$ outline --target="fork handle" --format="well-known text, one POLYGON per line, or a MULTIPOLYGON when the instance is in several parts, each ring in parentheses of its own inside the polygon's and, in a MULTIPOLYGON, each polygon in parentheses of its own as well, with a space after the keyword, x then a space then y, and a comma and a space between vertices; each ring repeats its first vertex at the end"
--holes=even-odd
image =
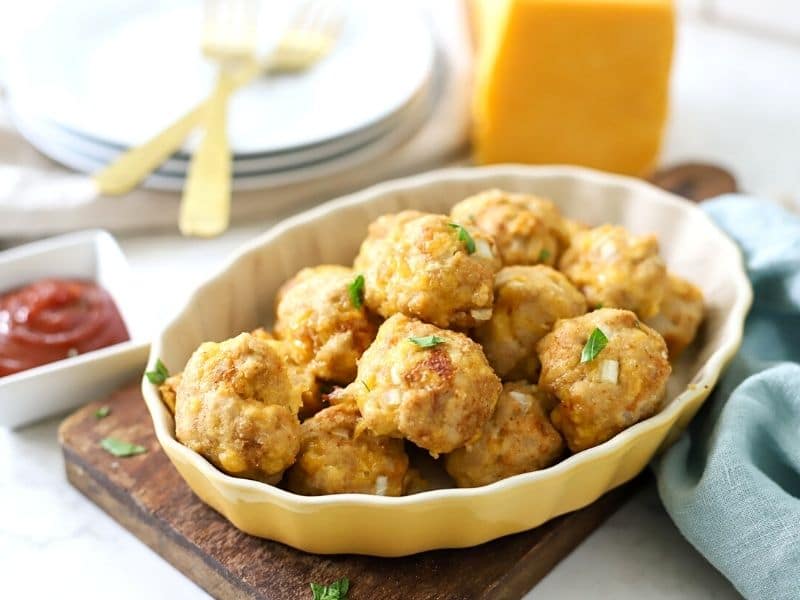
POLYGON ((184 189, 179 218, 179 226, 182 234, 208 237, 218 235, 227 229, 230 212, 231 156, 227 136, 227 113, 228 99, 233 88, 233 79, 224 67, 219 72, 216 87, 209 100, 205 117, 205 133, 191 160, 184 189))
MULTIPOLYGON (((93 175, 93 179, 100 193, 107 195, 120 195, 128 193, 179 149, 191 132, 202 122, 211 99, 211 96, 202 101, 155 136, 143 144, 124 153, 118 157, 109 165, 93 175)), ((235 74, 230 83, 230 93, 252 81, 260 72, 260 65, 251 62, 235 74)))
POLYGON ((143 144, 124 153, 109 165, 93 175, 93 179, 99 191, 106 195, 120 195, 128 193, 179 149, 192 130, 201 123, 209 101, 205 99, 161 132, 143 144))

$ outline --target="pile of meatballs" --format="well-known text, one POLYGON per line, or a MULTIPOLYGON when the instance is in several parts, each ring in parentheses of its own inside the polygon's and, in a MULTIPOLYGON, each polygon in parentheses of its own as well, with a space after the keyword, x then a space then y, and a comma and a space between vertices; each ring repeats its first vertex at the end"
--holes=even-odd
POLYGON ((659 410, 671 370, 670 361, 693 340, 703 316, 703 296, 695 286, 667 271, 654 235, 639 236, 612 224, 592 228, 565 218, 550 200, 492 189, 460 201, 448 215, 408 211, 382 216, 371 224, 353 266, 325 265, 304 269, 283 285, 276 300, 274 329, 246 332, 220 343, 202 343, 180 373, 160 386, 163 400, 174 414, 177 439, 228 474, 263 481, 305 495, 359 493, 398 496, 426 489, 426 481, 408 459, 421 449, 437 460, 459 487, 474 487, 547 467, 569 455, 597 445, 659 410))

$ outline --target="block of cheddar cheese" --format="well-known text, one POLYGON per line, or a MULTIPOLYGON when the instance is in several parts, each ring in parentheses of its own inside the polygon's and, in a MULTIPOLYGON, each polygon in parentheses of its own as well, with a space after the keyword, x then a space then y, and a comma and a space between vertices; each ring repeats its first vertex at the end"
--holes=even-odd
POLYGON ((472 0, 477 46, 476 83, 474 101, 474 150, 477 163, 517 162, 522 163, 577 164, 620 173, 644 175, 655 166, 667 114, 669 83, 674 33, 674 8, 671 0, 472 0))

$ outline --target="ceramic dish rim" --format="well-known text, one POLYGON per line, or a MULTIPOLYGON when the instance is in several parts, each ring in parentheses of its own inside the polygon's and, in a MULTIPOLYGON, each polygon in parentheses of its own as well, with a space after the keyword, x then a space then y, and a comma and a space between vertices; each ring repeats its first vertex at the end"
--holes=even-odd
POLYGON ((184 318, 199 295, 245 256, 258 251, 260 247, 297 225, 323 217, 342 208, 365 203, 370 199, 401 189, 412 194, 418 188, 444 181, 460 182, 493 177, 531 176, 572 178, 603 186, 614 185, 647 191, 653 201, 665 205, 674 205, 703 219, 717 235, 718 241, 731 247, 738 255, 740 268, 731 279, 736 288, 736 298, 728 313, 727 322, 736 319, 736 329, 722 340, 719 346, 702 366, 705 376, 690 382, 685 389, 657 414, 632 426, 599 445, 572 455, 551 467, 506 478, 488 485, 470 488, 443 488, 397 497, 350 493, 315 496, 304 496, 261 482, 228 475, 217 468, 200 455, 180 443, 169 430, 169 423, 172 418, 161 399, 156 386, 142 378, 142 390, 159 442, 168 446, 218 487, 231 488, 250 494, 261 494, 263 499, 302 508, 332 506, 355 508, 362 507, 380 508, 405 507, 441 501, 482 497, 520 486, 532 485, 540 480, 553 478, 583 462, 599 460, 616 452, 647 432, 674 423, 692 399, 713 388, 724 368, 738 350, 741 343, 745 318, 752 301, 752 290, 747 278, 739 249, 704 212, 674 194, 632 177, 606 173, 583 167, 564 165, 540 166, 516 165, 497 165, 489 167, 459 167, 442 169, 380 183, 330 201, 287 218, 239 248, 199 285, 195 287, 182 306, 165 324, 153 340, 147 367, 151 369, 160 353, 164 337, 178 321, 184 318))

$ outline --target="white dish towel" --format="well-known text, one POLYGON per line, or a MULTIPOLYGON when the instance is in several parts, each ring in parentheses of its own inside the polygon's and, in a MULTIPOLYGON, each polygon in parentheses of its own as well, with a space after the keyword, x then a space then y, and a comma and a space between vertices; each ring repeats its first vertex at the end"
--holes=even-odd
MULTIPOLYGON (((468 141, 472 53, 467 18, 461 0, 438 0, 426 4, 437 41, 442 65, 442 92, 426 123, 407 141, 389 153, 338 174, 265 190, 235 192, 232 204, 233 223, 290 212, 382 180, 463 160, 468 141)), ((118 232, 150 229, 176 229, 180 194, 140 189, 122 197, 103 197, 98 195, 89 177, 69 171, 38 153, 16 132, 0 99, 0 238, 37 237, 89 227, 98 227, 118 232)))

